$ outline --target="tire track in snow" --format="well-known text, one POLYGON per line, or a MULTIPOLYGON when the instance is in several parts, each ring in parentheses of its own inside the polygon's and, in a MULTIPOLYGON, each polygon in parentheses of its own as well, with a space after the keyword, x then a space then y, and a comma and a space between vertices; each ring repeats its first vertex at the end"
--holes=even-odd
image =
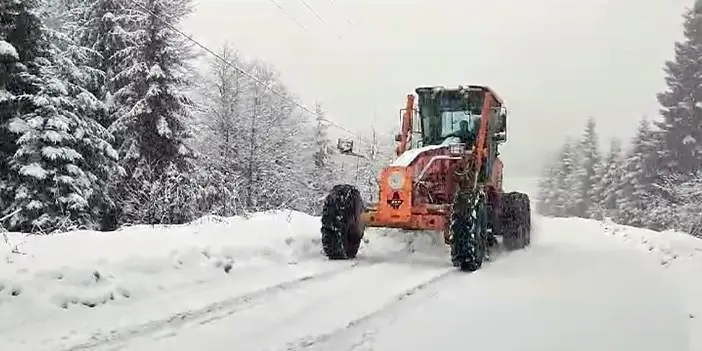
POLYGON ((136 326, 114 331, 109 335, 101 337, 93 336, 91 341, 65 348, 64 351, 73 351, 86 350, 120 344, 134 338, 142 337, 157 333, 166 328, 179 328, 192 323, 205 324, 245 310, 265 301, 274 295, 315 282, 328 280, 338 275, 351 270, 359 266, 372 266, 380 264, 381 262, 355 261, 341 268, 303 276, 295 279, 289 280, 230 298, 212 303, 202 308, 180 312, 163 319, 155 320, 136 326))
MULTIPOLYGON (((351 320, 346 326, 334 330, 330 332, 302 338, 289 343, 284 347, 276 351, 293 351, 314 350, 318 349, 323 350, 332 350, 324 345, 340 336, 345 333, 352 333, 359 327, 369 323, 382 316, 404 307, 404 303, 408 298, 413 297, 419 293, 451 277, 461 276, 465 276, 471 273, 459 271, 452 266, 445 271, 418 284, 411 287, 396 295, 387 303, 373 312, 351 320)), ((368 338, 374 334, 373 332, 363 332, 360 341, 349 349, 356 350, 358 346, 363 346, 368 338)))
POLYGON ((448 264, 441 266, 392 262, 357 265, 355 269, 328 279, 319 280, 287 290, 281 294, 269 295, 258 304, 232 314, 211 316, 185 328, 166 329, 150 334, 98 349, 109 350, 148 350, 155 351, 180 349, 184 350, 195 349, 228 350, 228 345, 236 345, 237 349, 256 351, 289 350, 301 350, 334 337, 344 329, 361 324, 397 307, 401 309, 407 307, 401 302, 423 290, 453 275, 466 275, 448 264))
POLYGON ((178 330, 187 325, 197 325, 208 324, 218 320, 252 308, 288 290, 302 287, 312 283, 326 281, 357 267, 366 267, 375 266, 395 260, 402 261, 413 254, 412 242, 406 242, 404 247, 385 253, 382 258, 373 256, 360 255, 353 261, 339 269, 334 269, 297 278, 272 285, 244 294, 238 294, 231 298, 214 302, 203 307, 173 314, 168 317, 133 326, 112 331, 107 335, 93 335, 89 341, 60 348, 65 351, 91 350, 96 348, 114 350, 122 349, 124 344, 132 340, 157 334, 165 329, 178 330))
MULTIPOLYGON (((302 338, 288 344, 276 351, 325 351, 329 350, 342 351, 337 345, 336 341, 341 340, 343 345, 349 345, 343 350, 348 351, 373 351, 373 339, 377 331, 377 325, 385 325, 393 322, 404 308, 417 306, 433 296, 437 295, 437 291, 432 291, 438 284, 452 277, 468 277, 475 272, 464 272, 453 267, 438 275, 432 277, 398 294, 385 305, 371 313, 350 321, 345 327, 336 329, 327 333, 322 333, 315 336, 302 338), (365 325, 370 327, 362 329, 365 325), (421 292, 426 294, 420 296, 421 292)), ((493 250, 493 256, 491 260, 484 262, 481 270, 484 270, 497 261, 510 255, 500 247, 493 250)))

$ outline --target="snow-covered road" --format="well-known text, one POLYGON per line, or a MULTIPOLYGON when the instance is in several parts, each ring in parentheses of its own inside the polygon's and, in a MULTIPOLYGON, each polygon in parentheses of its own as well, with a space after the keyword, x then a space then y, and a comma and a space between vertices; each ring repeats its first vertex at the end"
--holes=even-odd
POLYGON ((356 262, 332 262, 320 257, 316 218, 300 214, 281 213, 170 228, 138 228, 110 234, 83 232, 53 237, 9 237, 11 243, 20 243, 21 254, 0 251, 7 264, 0 265, 0 350, 26 351, 95 350, 157 351, 162 350, 330 351, 457 350, 631 350, 702 351, 702 285, 697 282, 702 270, 702 241, 683 234, 652 232, 589 220, 539 218, 531 248, 501 255, 475 273, 461 273, 450 265, 446 248, 421 235, 392 230, 371 230, 356 262))
POLYGON ((379 351, 440 349, 444 351, 474 349, 508 351, 603 350, 688 350, 687 312, 673 286, 662 273, 659 264, 597 232, 589 233, 576 221, 565 222, 548 220, 543 223, 533 246, 527 250, 503 255, 476 273, 467 274, 456 271, 438 251, 434 257, 412 260, 409 256, 389 254, 386 260, 377 255, 361 256, 356 264, 316 275, 289 285, 249 295, 247 301, 163 325, 148 332, 133 334, 94 344, 90 349, 149 351, 166 350, 284 350, 335 351, 356 350, 379 351))
POLYGON ((577 235, 578 227, 546 226, 543 236, 528 250, 503 257, 484 269, 469 275, 455 275, 434 284, 404 301, 403 308, 350 328, 307 350, 369 350, 382 351, 405 350, 430 350, 455 351, 471 349, 508 351, 605 350, 688 350, 687 314, 672 286, 660 273, 660 266, 644 260, 638 254, 616 246, 600 235, 577 235))

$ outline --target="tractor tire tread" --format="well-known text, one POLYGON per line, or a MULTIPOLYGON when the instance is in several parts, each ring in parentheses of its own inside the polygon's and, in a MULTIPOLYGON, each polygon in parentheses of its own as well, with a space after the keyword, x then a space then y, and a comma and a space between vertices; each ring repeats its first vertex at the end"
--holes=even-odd
POLYGON ((501 201, 500 226, 500 230, 503 237, 503 244, 508 251, 512 251, 524 248, 530 245, 531 239, 531 215, 530 200, 527 194, 516 192, 509 192, 504 194, 501 201))
POLYGON ((473 197, 478 195, 471 192, 459 192, 455 197, 451 212, 450 229, 452 238, 451 247, 451 259, 454 266, 459 268, 463 271, 475 271, 481 268, 485 256, 486 244, 486 237, 487 215, 483 200, 478 203, 477 208, 473 206, 473 197), (474 210, 476 215, 472 215, 474 210))
POLYGON ((321 220, 321 238, 322 248, 324 255, 333 260, 342 260, 355 258, 358 252, 363 235, 363 227, 360 216, 363 209, 363 204, 359 190, 354 186, 346 184, 341 184, 333 187, 325 199, 323 205, 321 220))

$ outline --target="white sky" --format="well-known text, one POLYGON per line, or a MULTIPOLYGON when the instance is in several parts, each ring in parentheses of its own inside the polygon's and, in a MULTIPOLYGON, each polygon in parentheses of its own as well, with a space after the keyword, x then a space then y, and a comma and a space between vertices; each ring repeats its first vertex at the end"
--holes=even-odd
MULTIPOLYGON (((560 145, 566 135, 579 135, 588 116, 595 116, 604 145, 613 136, 628 138, 634 133, 637 122, 642 115, 656 117, 658 108, 654 95, 664 88, 662 64, 673 56, 673 42, 682 36, 681 14, 694 0, 397 0, 304 0, 326 21, 326 26, 306 8, 301 0, 276 0, 289 14, 282 12, 269 0, 198 0, 196 13, 186 22, 184 29, 204 44, 215 49, 227 39, 245 54, 268 61, 278 69, 287 85, 311 108, 317 99, 324 104, 330 119, 350 130, 362 132, 374 124, 380 131, 388 131, 399 126, 399 112, 407 93, 422 85, 486 84, 492 87, 505 101, 509 110, 509 139, 502 152, 507 174, 536 172, 543 156, 560 145), (337 4, 351 21, 351 26, 331 3, 337 4), (304 30, 287 16, 292 16, 308 29, 304 30)), ((333 136, 345 136, 342 131, 333 136)))

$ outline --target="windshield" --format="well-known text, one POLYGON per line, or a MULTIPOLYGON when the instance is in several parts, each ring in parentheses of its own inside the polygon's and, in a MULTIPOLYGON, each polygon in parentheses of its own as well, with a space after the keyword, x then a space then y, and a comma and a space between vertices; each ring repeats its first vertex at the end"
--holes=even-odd
POLYGON ((417 90, 419 115, 422 127, 421 132, 423 145, 439 145, 449 136, 453 134, 468 143, 475 139, 478 130, 483 96, 477 91, 470 91, 466 92, 454 90, 437 91, 433 89, 417 90), (462 122, 466 126, 461 130, 462 122))
POLYGON ((461 131, 460 125, 462 120, 467 122, 466 131, 474 134, 477 127, 477 123, 480 119, 480 115, 472 115, 466 111, 445 111, 441 113, 441 132, 440 136, 443 138, 461 131))

